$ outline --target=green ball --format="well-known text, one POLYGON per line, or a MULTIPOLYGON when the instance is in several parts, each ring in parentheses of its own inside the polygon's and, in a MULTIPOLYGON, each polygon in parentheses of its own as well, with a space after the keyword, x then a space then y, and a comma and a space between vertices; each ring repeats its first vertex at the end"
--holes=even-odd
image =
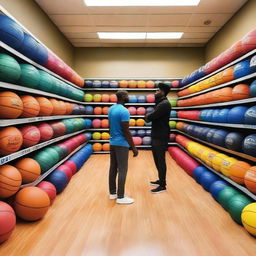
POLYGON ((38 86, 40 78, 40 74, 38 70, 33 66, 29 64, 20 64, 21 72, 21 74, 18 83, 23 86, 36 89, 38 86))
POLYGON ((169 100, 170 103, 172 107, 176 107, 177 105, 177 100, 169 100))
POLYGON ((85 94, 84 101, 87 102, 92 102, 93 100, 93 95, 89 94, 85 94))
POLYGON ((241 215, 244 208, 245 207, 253 202, 251 199, 246 196, 242 194, 237 194, 233 196, 232 196, 230 200, 228 202, 228 211, 230 214, 233 220, 237 222, 238 224, 242 225, 241 215))
POLYGON ((53 165, 60 161, 60 156, 56 150, 51 147, 46 147, 48 148, 44 149, 44 152, 48 153, 53 159, 53 163, 54 163, 53 165))
POLYGON ((39 83, 38 85, 38 89, 49 92, 52 92, 52 90, 54 86, 54 82, 51 75, 44 71, 40 70, 39 69, 40 77, 39 83))
POLYGON ((33 157, 34 160, 38 162, 41 168, 41 172, 44 173, 50 169, 54 164, 54 160, 50 154, 44 151, 39 151, 41 152, 36 153, 33 157))
POLYGON ((218 194, 217 201, 222 205, 225 210, 228 210, 228 207, 229 201, 233 196, 238 194, 237 190, 236 190, 231 187, 227 187, 225 188, 218 194))
POLYGON ((66 119, 62 121, 66 127, 66 132, 67 134, 72 133, 76 130, 75 129, 72 119, 66 119))
POLYGON ((175 129, 176 127, 176 121, 169 121, 169 126, 171 129, 175 129))
POLYGON ((58 152, 60 159, 62 159, 68 155, 68 152, 67 148, 61 147, 57 145, 50 147, 55 150, 57 152, 58 152))
POLYGON ((64 82, 60 80, 58 80, 59 86, 61 88, 60 93, 60 95, 66 97, 67 91, 67 84, 64 82))
POLYGON ((84 99, 85 95, 83 91, 75 88, 73 88, 71 96, 72 99, 79 101, 84 101, 84 99))
POLYGON ((72 95, 73 87, 67 84, 67 89, 66 87, 65 95, 63 96, 70 98, 72 98, 70 96, 72 95))
POLYGON ((16 83, 20 77, 21 73, 21 71, 19 63, 12 57, 6 54, 2 53, 0 53, 0 81, 11 83, 16 83))
POLYGON ((58 79, 52 76, 53 83, 52 92, 53 93, 59 95, 61 94, 61 86, 58 79))
POLYGON ((82 129, 83 128, 81 128, 83 124, 82 125, 81 120, 78 119, 80 118, 74 118, 73 121, 73 123, 75 131, 78 131, 82 129))

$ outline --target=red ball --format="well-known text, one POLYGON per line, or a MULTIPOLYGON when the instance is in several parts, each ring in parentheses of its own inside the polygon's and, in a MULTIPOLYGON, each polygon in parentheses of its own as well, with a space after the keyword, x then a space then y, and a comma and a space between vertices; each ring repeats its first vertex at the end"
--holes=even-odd
POLYGON ((146 109, 143 107, 139 107, 137 110, 137 115, 145 115, 146 113, 146 109))
POLYGON ((58 122, 54 122, 49 125, 52 127, 53 131, 53 137, 57 137, 65 135, 66 131, 66 127, 64 123, 62 122, 56 121, 58 122))
POLYGON ((94 128, 100 128, 101 126, 101 120, 99 119, 94 119, 92 122, 93 129, 94 128))
POLYGON ((40 133, 41 137, 40 135, 40 140, 41 142, 46 141, 52 139, 53 135, 54 134, 53 129, 49 124, 45 123, 41 123, 36 127, 39 129, 40 133))
POLYGON ((70 168, 70 171, 71 169, 73 176, 75 174, 77 170, 77 166, 76 165, 73 161, 69 160, 67 161, 63 164, 70 168))
POLYGON ((68 178, 68 182, 70 181, 73 175, 73 173, 69 166, 64 164, 62 165, 61 165, 55 170, 58 170, 66 174, 67 178, 68 178))
POLYGON ((154 94, 150 94, 146 96, 146 99, 148 103, 154 103, 155 101, 155 95, 154 94))
POLYGON ((23 137, 23 142, 22 146, 25 147, 30 147, 37 144, 40 140, 41 134, 40 135, 40 130, 35 126, 29 125, 27 125, 21 128, 20 129, 21 132, 23 137))
POLYGON ((56 197, 56 193, 57 194, 55 186, 51 183, 47 181, 43 181, 41 182, 36 186, 38 187, 45 191, 49 197, 50 201, 51 206, 56 197))
POLYGON ((138 137, 132 137, 134 144, 137 146, 142 144, 142 138, 138 137))
POLYGON ((103 119, 101 122, 101 127, 104 128, 108 128, 109 127, 109 123, 108 119, 103 119))
POLYGON ((136 115, 136 108, 134 107, 129 107, 128 110, 131 116, 132 115, 136 115))

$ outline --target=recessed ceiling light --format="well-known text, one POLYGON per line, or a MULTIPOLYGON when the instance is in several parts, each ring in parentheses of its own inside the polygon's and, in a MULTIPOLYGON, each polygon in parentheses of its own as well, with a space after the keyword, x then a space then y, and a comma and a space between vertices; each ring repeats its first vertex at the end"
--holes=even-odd
POLYGON ((84 3, 88 6, 196 6, 199 4, 200 0, 84 0, 84 3))
POLYGON ((182 37, 183 33, 184 32, 154 32, 152 33, 147 33, 147 34, 146 38, 149 39, 180 39, 182 37))

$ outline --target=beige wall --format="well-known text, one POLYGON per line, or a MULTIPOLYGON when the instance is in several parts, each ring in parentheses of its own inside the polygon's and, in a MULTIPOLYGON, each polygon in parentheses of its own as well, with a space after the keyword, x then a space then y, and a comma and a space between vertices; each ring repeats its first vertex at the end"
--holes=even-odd
POLYGON ((231 19, 213 38, 206 46, 206 63, 212 59, 217 56, 228 48, 234 43, 239 40, 247 33, 251 30, 256 28, 256 0, 249 0, 231 19))
POLYGON ((104 78, 117 77, 138 78, 143 77, 147 78, 154 77, 183 77, 204 64, 204 48, 75 48, 75 61, 74 66, 75 70, 84 77, 98 77, 104 78))
POLYGON ((49 48, 69 65, 73 68, 73 47, 50 20, 47 15, 43 12, 33 0, 0 0, 0 4, 13 16, 49 48))

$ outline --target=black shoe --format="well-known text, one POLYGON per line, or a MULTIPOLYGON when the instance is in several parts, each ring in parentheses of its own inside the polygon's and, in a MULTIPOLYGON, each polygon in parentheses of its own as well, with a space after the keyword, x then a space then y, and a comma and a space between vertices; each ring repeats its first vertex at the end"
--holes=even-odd
POLYGON ((156 188, 151 190, 151 193, 155 194, 160 193, 166 191, 166 187, 157 186, 159 187, 156 188))
POLYGON ((161 185, 160 184, 160 181, 158 180, 156 181, 150 181, 150 185, 157 186, 161 185))

